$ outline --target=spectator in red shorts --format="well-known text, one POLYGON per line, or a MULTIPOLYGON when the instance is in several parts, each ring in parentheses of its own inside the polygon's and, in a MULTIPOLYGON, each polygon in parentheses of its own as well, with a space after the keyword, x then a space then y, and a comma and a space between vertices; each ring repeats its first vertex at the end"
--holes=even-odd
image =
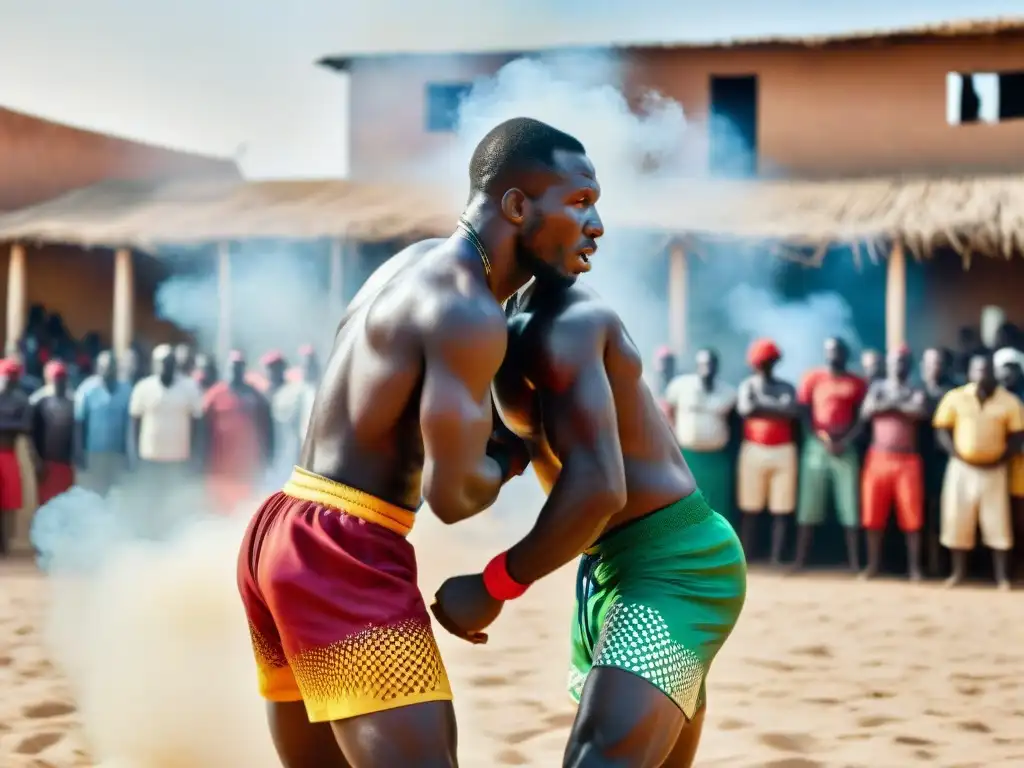
POLYGON ((23 505, 23 493, 20 467, 16 452, 16 441, 19 436, 31 434, 32 425, 32 411, 28 396, 20 386, 21 365, 14 360, 4 359, 0 361, 0 554, 6 555, 10 553, 11 536, 14 529, 15 515, 23 505))
POLYGON ((862 524, 866 532, 868 561, 864 576, 870 578, 878 574, 881 562, 883 538, 891 509, 895 505, 897 521, 906 538, 910 580, 917 581, 922 579, 921 546, 921 531, 924 520, 924 471, 918 443, 921 422, 929 419, 930 411, 924 388, 910 384, 909 378, 912 366, 910 351, 905 345, 890 353, 887 360, 887 377, 871 384, 862 406, 860 418, 861 428, 871 427, 871 442, 866 458, 861 481, 862 524))
POLYGON ((44 367, 44 379, 48 388, 35 404, 33 411, 33 442, 37 453, 42 462, 42 469, 39 485, 39 503, 44 504, 60 494, 70 489, 74 483, 74 471, 73 467, 75 419, 74 414, 74 402, 68 395, 68 370, 62 362, 52 360, 44 367))

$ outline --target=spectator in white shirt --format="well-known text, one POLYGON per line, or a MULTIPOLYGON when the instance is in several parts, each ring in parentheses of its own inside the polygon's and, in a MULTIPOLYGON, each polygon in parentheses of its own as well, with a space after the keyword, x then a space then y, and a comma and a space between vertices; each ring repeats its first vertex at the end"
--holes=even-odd
POLYGON ((129 414, 131 418, 129 453, 132 465, 138 469, 140 485, 154 499, 158 499, 160 494, 179 489, 191 466, 196 466, 201 460, 198 442, 202 432, 196 423, 203 415, 201 391, 195 382, 178 374, 172 348, 168 345, 160 345, 154 350, 152 358, 154 374, 140 380, 133 388, 129 404, 129 414))
POLYGON ((727 515, 731 512, 734 481, 733 459, 729 450, 730 434, 729 420, 737 401, 737 389, 718 380, 718 356, 712 349, 700 349, 696 355, 696 373, 678 376, 669 383, 665 396, 677 441, 698 485, 711 505, 721 514, 727 515))

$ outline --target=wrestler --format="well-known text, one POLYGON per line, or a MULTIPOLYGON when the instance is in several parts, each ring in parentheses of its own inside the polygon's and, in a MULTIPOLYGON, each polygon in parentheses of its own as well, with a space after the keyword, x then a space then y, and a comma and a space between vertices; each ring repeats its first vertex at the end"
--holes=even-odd
POLYGON ((1007 464, 1024 442, 1024 403, 997 383, 989 355, 976 355, 968 365, 969 384, 951 390, 940 402, 933 419, 937 440, 950 456, 944 480, 941 503, 941 544, 951 551, 952 573, 946 583, 949 587, 961 583, 966 576, 968 553, 974 549, 979 525, 983 544, 992 551, 995 580, 1001 590, 1010 590, 1009 569, 1009 553, 1013 546, 1007 464))
POLYGON ((887 361, 887 378, 871 383, 861 409, 859 429, 870 430, 871 440, 861 479, 862 523, 867 539, 867 567, 862 576, 869 579, 880 573, 883 539, 891 508, 895 504, 897 522, 906 539, 909 577, 914 582, 922 580, 921 559, 921 532, 924 520, 924 470, 917 439, 920 423, 931 417, 924 388, 913 385, 909 379, 912 365, 909 347, 902 346, 890 352, 887 361))
POLYGON ((229 378, 210 387, 203 396, 203 424, 207 430, 205 455, 208 493, 216 508, 226 512, 233 512, 238 505, 252 496, 255 485, 269 463, 273 450, 273 439, 269 403, 257 390, 245 381, 246 361, 242 353, 236 350, 229 353, 229 378))
POLYGON ((737 412, 743 419, 744 440, 740 448, 737 476, 737 503, 742 514, 741 537, 747 558, 751 557, 754 548, 757 516, 767 508, 773 518, 770 559, 773 566, 781 565, 788 521, 795 510, 798 470, 798 461, 795 432, 803 410, 797 401, 794 385, 775 377, 774 370, 781 358, 781 351, 771 339, 759 339, 752 344, 748 352, 748 362, 755 374, 742 382, 738 391, 737 412))
MULTIPOLYGON (((29 398, 20 385, 21 366, 17 361, 3 358, 0 362, 0 555, 9 555, 17 514, 23 505, 23 488, 21 470, 16 450, 17 439, 22 436, 30 436, 32 429, 32 409, 29 398)), ((33 460, 38 460, 33 453, 33 460)), ((36 465, 37 474, 40 468, 36 465)))
POLYGON ((68 396, 68 373, 64 364, 58 361, 49 361, 44 368, 44 380, 50 389, 33 404, 33 445, 43 465, 38 487, 38 501, 41 506, 73 486, 75 477, 73 462, 75 446, 75 402, 68 396))
POLYGON ((704 720, 706 676, 714 658, 735 625, 746 595, 746 567, 742 548, 730 524, 707 504, 655 399, 642 377, 641 357, 617 315, 591 291, 539 272, 537 281, 523 293, 523 303, 510 319, 509 352, 495 382, 496 401, 511 430, 528 441, 533 468, 549 495, 532 530, 516 545, 490 562, 482 574, 451 578, 438 590, 437 615, 449 630, 470 640, 497 616, 504 601, 521 595, 528 586, 583 553, 578 572, 576 613, 573 625, 569 688, 579 708, 562 764, 576 768, 606 766, 692 766, 704 720))
POLYGON ((416 559, 406 537, 422 497, 441 520, 451 524, 476 514, 492 503, 503 481, 526 465, 515 441, 489 441, 494 423, 489 386, 506 352, 507 332, 501 304, 540 268, 567 276, 587 271, 601 229, 591 210, 597 193, 595 171, 578 140, 536 120, 517 118, 498 125, 479 142, 470 163, 471 197, 453 237, 414 243, 375 271, 347 307, 323 373, 299 464, 282 491, 269 497, 251 521, 239 554, 238 581, 251 628, 262 696, 269 700, 269 725, 281 759, 287 768, 456 766, 456 732, 450 685, 432 633, 429 615, 416 584, 416 559))
POLYGON ((831 338, 824 343, 826 366, 809 371, 801 381, 798 391, 798 401, 807 407, 808 435, 804 441, 800 471, 797 517, 798 531, 793 569, 799 570, 805 565, 812 541, 814 528, 824 522, 829 486, 832 490, 837 517, 844 530, 848 565, 853 572, 859 572, 859 486, 860 462, 857 450, 852 444, 856 431, 859 409, 868 387, 863 379, 848 372, 849 349, 843 339, 831 338))

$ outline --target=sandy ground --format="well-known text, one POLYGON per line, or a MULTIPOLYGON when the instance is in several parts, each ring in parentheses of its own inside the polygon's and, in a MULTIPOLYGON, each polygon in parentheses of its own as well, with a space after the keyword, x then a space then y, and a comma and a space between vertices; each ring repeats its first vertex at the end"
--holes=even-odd
MULTIPOLYGON (((1024 595, 978 588, 949 593, 932 584, 918 587, 889 580, 868 584, 833 575, 787 578, 754 571, 742 620, 716 663, 711 677, 709 714, 698 765, 812 768, 819 766, 1024 766, 1024 595)), ((232 565, 205 570, 201 559, 233 558, 230 536, 168 563, 170 577, 150 584, 140 575, 131 594, 152 596, 153 605, 139 619, 122 604, 105 613, 76 599, 78 615, 52 613, 53 589, 28 563, 0 566, 0 764, 6 768, 90 766, 89 748, 102 740, 110 751, 144 751, 141 741, 170 741, 147 753, 164 755, 145 761, 124 753, 103 765, 137 768, 224 768, 233 750, 256 749, 235 764, 273 767, 252 685, 244 634, 234 632, 232 565), (166 757, 192 722, 216 723, 229 708, 234 714, 217 749, 208 748, 210 736, 187 758, 166 757), (55 623, 64 634, 64 648, 118 642, 120 650, 83 657, 74 685, 62 674, 51 640, 55 623), (178 607, 162 625, 162 601, 194 606, 191 596, 203 579, 212 582, 200 617, 178 607), (94 712, 106 704, 118 711, 132 710, 128 725, 137 743, 110 735, 111 712, 94 712), (173 729, 151 727, 188 709, 190 720, 173 729), (215 695, 218 685, 245 705, 234 708, 215 695), (164 659, 162 672, 145 673, 155 656, 164 659), (184 567, 199 579, 177 579, 184 567), (209 657, 204 665, 191 665, 189 657, 209 657), (201 634, 188 622, 205 622, 201 634), (240 667, 217 660, 242 659, 240 667), (162 642, 164 649, 139 650, 162 642)), ((440 640, 456 692, 462 766, 558 766, 574 710, 564 691, 573 570, 566 568, 513 604, 492 628, 490 645, 472 648, 444 635, 440 640)), ((421 552, 421 585, 429 594, 444 575, 476 569, 521 526, 490 517, 451 528, 424 522, 415 534, 421 552)))

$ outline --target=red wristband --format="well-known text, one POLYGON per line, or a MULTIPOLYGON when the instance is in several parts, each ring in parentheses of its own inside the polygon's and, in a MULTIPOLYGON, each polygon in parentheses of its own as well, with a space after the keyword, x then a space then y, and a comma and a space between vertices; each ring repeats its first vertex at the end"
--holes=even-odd
POLYGON ((523 585, 515 581, 507 571, 507 552, 503 552, 492 559, 485 568, 483 574, 484 587, 493 599, 501 601, 507 601, 515 599, 523 595, 528 590, 528 585, 523 585))

